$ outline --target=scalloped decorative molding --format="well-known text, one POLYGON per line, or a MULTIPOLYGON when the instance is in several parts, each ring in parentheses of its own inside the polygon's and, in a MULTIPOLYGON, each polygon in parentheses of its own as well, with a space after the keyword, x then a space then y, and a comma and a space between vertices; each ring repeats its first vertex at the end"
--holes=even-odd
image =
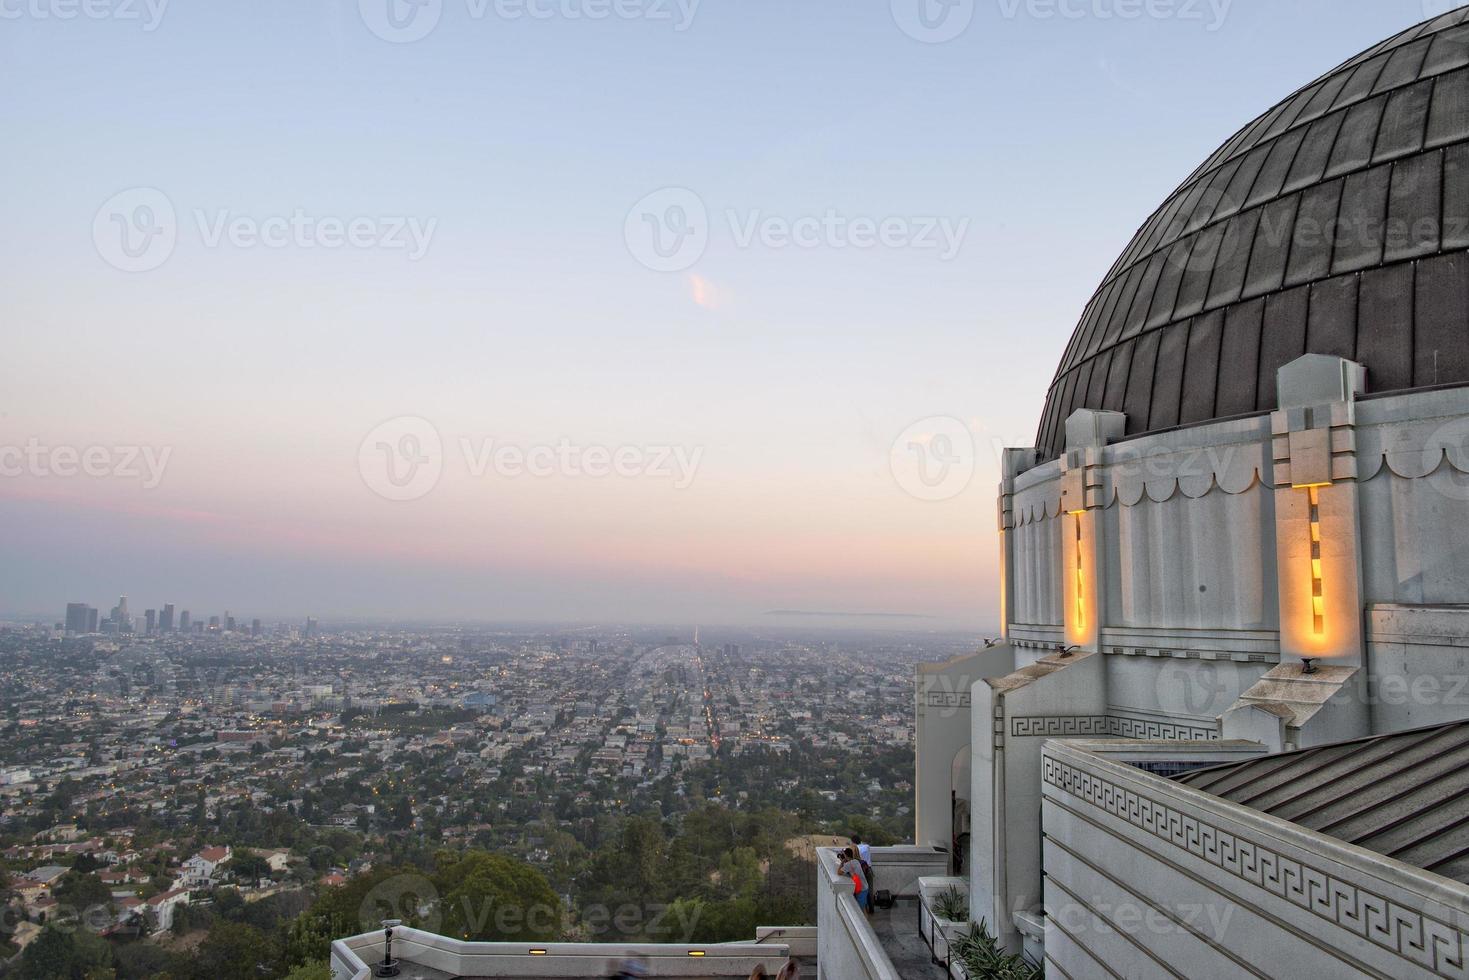
MULTIPOLYGON (((1409 440, 1383 431, 1396 426, 1358 427, 1357 482, 1367 482, 1386 472, 1403 480, 1428 479, 1448 470, 1469 478, 1469 416, 1436 427, 1416 446, 1409 440)), ((1198 500, 1216 491, 1235 496, 1272 485, 1263 476, 1266 463, 1251 461, 1247 464, 1236 462, 1223 467, 1177 476, 1134 476, 1117 470, 1140 465, 1134 462, 1105 466, 1099 499, 1101 509, 1136 506, 1145 499, 1161 504, 1179 496, 1198 500)), ((1012 505, 1016 528, 1061 516, 1062 510, 1058 480, 1054 487, 1045 485, 1016 494, 1012 505)), ((1255 454, 1256 447, 1247 447, 1255 454)))

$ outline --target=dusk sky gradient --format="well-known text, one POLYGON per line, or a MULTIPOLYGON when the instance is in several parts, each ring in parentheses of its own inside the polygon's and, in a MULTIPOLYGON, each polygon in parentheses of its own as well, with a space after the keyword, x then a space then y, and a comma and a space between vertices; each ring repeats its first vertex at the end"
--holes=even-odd
POLYGON ((999 445, 1030 445, 1047 386, 1084 303, 1139 224, 1226 137, 1287 94, 1374 42, 1453 5, 1429 0, 1234 0, 1185 4, 1201 17, 1103 18, 1118 0, 1071 0, 1072 19, 1040 0, 979 1, 967 30, 944 44, 923 43, 900 30, 889 0, 702 0, 687 31, 673 19, 508 19, 449 0, 428 37, 394 44, 372 33, 356 1, 169 2, 153 31, 137 20, 39 17, 65 0, 0 2, 0 105, 6 138, 0 169, 8 227, 0 242, 5 354, 0 359, 0 446, 146 447, 169 455, 157 487, 125 475, 58 477, 26 468, 0 476, 0 615, 58 618, 67 600, 236 612, 237 616, 759 623, 775 608, 914 614, 909 626, 992 630, 997 608, 994 505, 999 445), (666 476, 474 475, 458 446, 476 444, 678 447, 699 460, 687 487, 666 476), (406 216, 433 230, 420 259, 394 248, 212 245, 197 219, 288 217, 298 209, 313 218, 370 218, 381 229, 406 216), (968 223, 958 255, 918 247, 740 244, 735 221, 812 217, 968 223), (429 420, 443 439, 442 478, 418 500, 384 500, 364 477, 358 449, 377 425, 405 415, 429 420), (687 188, 708 209, 708 247, 689 269, 651 271, 624 235, 633 204, 664 188, 687 188), (157 269, 121 272, 93 236, 103 203, 135 187, 160 190, 176 211, 177 245, 157 269), (973 477, 943 500, 925 500, 892 464, 895 439, 958 419, 973 442, 973 477))

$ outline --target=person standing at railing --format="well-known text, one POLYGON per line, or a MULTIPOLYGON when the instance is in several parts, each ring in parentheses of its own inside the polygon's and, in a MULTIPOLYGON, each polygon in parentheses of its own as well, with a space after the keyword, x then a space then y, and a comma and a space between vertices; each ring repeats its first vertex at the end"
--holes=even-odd
POLYGON ((854 895, 860 907, 870 915, 872 910, 871 899, 871 890, 860 860, 852 848, 846 848, 841 853, 842 862, 838 872, 853 879, 855 891, 854 895))
POLYGON ((869 888, 875 888, 875 877, 872 866, 872 853, 871 846, 863 841, 860 836, 854 835, 850 838, 856 851, 856 855, 861 864, 869 888))

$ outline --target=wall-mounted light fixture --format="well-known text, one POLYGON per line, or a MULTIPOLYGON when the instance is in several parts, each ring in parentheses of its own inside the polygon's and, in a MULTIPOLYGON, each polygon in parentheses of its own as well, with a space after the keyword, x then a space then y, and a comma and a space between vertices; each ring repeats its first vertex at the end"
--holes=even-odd
POLYGON ((1082 518, 1085 513, 1084 509, 1070 512, 1074 522, 1074 571, 1075 630, 1080 634, 1085 624, 1085 611, 1083 557, 1083 537, 1082 518))
POLYGON ((1311 593, 1313 632, 1318 637, 1324 635, 1324 586, 1322 560, 1322 540, 1320 519, 1319 486, 1309 486, 1307 490, 1309 504, 1310 554, 1311 577, 1312 589, 1311 593))

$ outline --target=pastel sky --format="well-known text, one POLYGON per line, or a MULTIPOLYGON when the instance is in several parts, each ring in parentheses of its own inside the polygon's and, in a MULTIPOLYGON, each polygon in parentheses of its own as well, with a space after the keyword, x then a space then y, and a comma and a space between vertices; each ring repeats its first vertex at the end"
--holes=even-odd
POLYGON ((0 0, 0 186, 7 226, 0 238, 0 541, 0 613, 57 618, 66 600, 233 611, 241 615, 761 623, 776 609, 909 614, 907 625, 990 630, 996 615, 994 507, 998 446, 1029 444, 1056 363, 1084 302, 1139 223, 1218 143, 1281 97, 1375 41, 1454 4, 1422 0, 962 0, 919 21, 915 0, 353 0, 85 0, 0 0), (560 448, 548 476, 515 469, 513 452, 560 448), (429 484, 403 488, 383 479, 390 463, 429 484), (622 473, 597 470, 594 446, 621 455, 622 473))

